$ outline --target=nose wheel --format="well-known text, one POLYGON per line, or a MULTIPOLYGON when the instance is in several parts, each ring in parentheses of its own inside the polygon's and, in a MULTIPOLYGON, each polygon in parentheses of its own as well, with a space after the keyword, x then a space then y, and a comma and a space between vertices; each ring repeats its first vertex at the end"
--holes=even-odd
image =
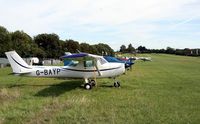
POLYGON ((114 87, 120 87, 120 82, 119 81, 115 81, 114 83, 114 87))
POLYGON ((96 84, 95 80, 90 80, 89 82, 92 86, 96 86, 96 84))

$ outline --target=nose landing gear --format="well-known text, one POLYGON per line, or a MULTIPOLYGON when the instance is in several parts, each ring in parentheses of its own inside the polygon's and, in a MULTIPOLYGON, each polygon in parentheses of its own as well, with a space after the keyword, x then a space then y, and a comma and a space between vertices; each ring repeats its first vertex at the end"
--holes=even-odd
POLYGON ((114 83, 114 87, 120 87, 120 82, 119 81, 115 81, 114 83))

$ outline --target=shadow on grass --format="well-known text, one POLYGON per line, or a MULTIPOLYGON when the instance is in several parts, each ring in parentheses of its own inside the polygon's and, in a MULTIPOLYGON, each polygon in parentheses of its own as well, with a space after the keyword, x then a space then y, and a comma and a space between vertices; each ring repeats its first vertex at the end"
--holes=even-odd
POLYGON ((36 92, 35 96, 40 96, 47 97, 49 96, 56 97, 64 93, 65 92, 67 92, 77 88, 77 87, 81 87, 82 82, 79 80, 75 80, 71 81, 65 81, 58 84, 52 85, 51 85, 48 87, 41 90, 37 93, 36 92))
POLYGON ((105 84, 101 85, 98 87, 109 88, 113 88, 115 86, 111 85, 103 85, 105 84))
POLYGON ((58 84, 9 84, 1 85, 0 87, 3 86, 2 88, 4 87, 11 88, 26 87, 31 87, 29 88, 38 87, 45 87, 45 88, 39 91, 34 95, 37 96, 41 96, 46 97, 50 96, 55 97, 60 95, 66 92, 70 91, 79 87, 79 88, 83 88, 81 87, 82 81, 78 80, 71 80, 69 81, 65 81, 61 82, 58 84))
POLYGON ((105 82, 101 83, 99 86, 98 84, 99 87, 108 88, 113 88, 114 87, 111 82, 105 82))

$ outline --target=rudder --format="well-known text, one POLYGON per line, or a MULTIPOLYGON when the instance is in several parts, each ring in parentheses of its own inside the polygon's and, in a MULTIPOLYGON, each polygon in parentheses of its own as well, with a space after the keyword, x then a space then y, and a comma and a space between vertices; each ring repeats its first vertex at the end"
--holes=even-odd
POLYGON ((15 52, 17 51, 8 51, 10 52, 5 52, 6 56, 7 56, 8 60, 9 61, 13 71, 13 73, 26 73, 31 72, 31 68, 32 69, 19 55, 15 52))

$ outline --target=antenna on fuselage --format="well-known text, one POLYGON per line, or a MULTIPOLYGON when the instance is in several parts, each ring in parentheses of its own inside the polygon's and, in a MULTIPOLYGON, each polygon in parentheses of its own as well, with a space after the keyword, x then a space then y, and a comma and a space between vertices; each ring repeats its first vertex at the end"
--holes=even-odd
POLYGON ((83 53, 77 49, 75 50, 79 53, 83 53))

